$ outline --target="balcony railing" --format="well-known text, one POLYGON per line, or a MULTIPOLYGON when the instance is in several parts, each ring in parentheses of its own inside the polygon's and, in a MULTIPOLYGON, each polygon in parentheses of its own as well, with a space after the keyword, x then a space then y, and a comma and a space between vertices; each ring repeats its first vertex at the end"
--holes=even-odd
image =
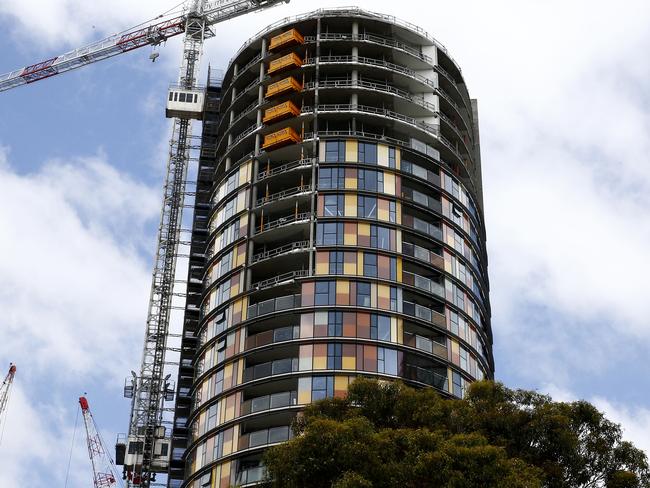
POLYGON ((287 326, 265 331, 254 335, 248 336, 245 340, 245 350, 246 350, 274 343, 288 341, 294 339, 298 339, 300 335, 300 326, 287 326))
MULTIPOLYGON (((352 111, 377 115, 400 121, 416 127, 439 138, 439 130, 438 126, 421 121, 390 110, 371 106, 355 104, 321 104, 316 106, 318 112, 345 112, 352 111)), ((308 106, 303 106, 301 113, 306 114, 313 112, 314 107, 308 106)))
POLYGON ((291 188, 257 199, 256 204, 257 207, 271 203, 294 196, 302 193, 306 193, 311 191, 311 185, 303 185, 297 187, 291 188))
POLYGON ((264 223, 259 227, 256 228, 256 234, 287 225, 294 223, 309 221, 311 217, 311 213, 307 212, 302 212, 304 213, 293 214, 283 217, 264 223))
POLYGON ((318 61, 320 63, 350 63, 368 65, 386 69, 400 73, 432 88, 436 89, 436 83, 432 80, 421 75, 412 69, 383 60, 365 57, 348 55, 341 55, 339 56, 322 56, 318 58, 313 57, 305 59, 304 65, 309 65, 314 64, 318 61))
MULTIPOLYGON (((333 33, 321 33, 319 37, 320 40, 342 40, 363 41, 394 48, 405 52, 428 63, 433 65, 433 61, 431 57, 422 53, 421 51, 416 48, 391 38, 370 34, 333 33)), ((312 42, 316 40, 316 36, 305 36, 305 42, 312 42)))
POLYGON ((267 377, 298 371, 298 358, 286 358, 259 364, 245 368, 242 381, 247 382, 267 377))
POLYGON ((414 365, 406 364, 404 366, 404 377, 413 380, 432 386, 444 391, 449 391, 448 386, 448 380, 446 376, 435 372, 429 369, 414 365))
POLYGON ((403 313, 406 315, 412 316, 434 324, 443 328, 446 328, 446 320, 445 315, 421 305, 405 301, 403 303, 403 313))
POLYGON ((292 432, 289 426, 280 426, 256 431, 240 436, 238 444, 238 450, 242 450, 286 441, 293 437, 292 432))
POLYGON ((428 208, 433 211, 439 214, 442 214, 442 206, 440 200, 432 197, 426 194, 413 189, 407 187, 403 187, 401 196, 406 199, 428 208))
POLYGON ((444 269, 444 258, 434 252, 417 245, 407 242, 402 242, 402 253, 407 256, 415 257, 415 258, 428 263, 439 269, 444 269))
POLYGON ((417 217, 408 214, 404 214, 402 218, 402 222, 404 226, 408 227, 426 234, 438 240, 442 240, 443 236, 441 228, 436 224, 430 223, 423 220, 417 217))
POLYGON ((241 407, 241 415, 246 415, 278 408, 297 405, 297 391, 286 391, 258 397, 242 402, 241 407))
POLYGON ((306 159, 302 159, 290 162, 280 166, 269 169, 263 171, 258 174, 258 181, 270 177, 298 168, 306 167, 310 167, 315 162, 315 158, 310 158, 306 159))
POLYGON ((448 357, 447 347, 432 339, 416 334, 404 332, 404 344, 411 347, 430 353, 442 358, 447 359, 448 357))
POLYGON ((256 263, 261 261, 300 250, 305 250, 309 249, 310 241, 296 241, 283 246, 262 252, 254 255, 252 259, 252 263, 256 263))
POLYGON ((431 279, 411 272, 403 271, 403 282, 406 284, 428 292, 443 298, 445 297, 445 289, 443 285, 431 279))
POLYGON ((295 270, 275 276, 274 277, 257 282, 251 285, 251 290, 262 290, 289 283, 293 282, 296 278, 300 278, 309 276, 309 270, 295 270))
POLYGON ((286 296, 278 297, 250 305, 247 310, 247 316, 249 319, 268 314, 300 307, 301 305, 301 295, 288 295, 286 296))

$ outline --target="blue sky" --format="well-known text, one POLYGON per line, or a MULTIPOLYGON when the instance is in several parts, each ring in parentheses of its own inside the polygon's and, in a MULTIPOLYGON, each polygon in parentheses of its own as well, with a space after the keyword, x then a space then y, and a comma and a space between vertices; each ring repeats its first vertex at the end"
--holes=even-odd
MULTIPOLYGON (((387 2, 358 1, 362 8, 393 14, 420 25, 441 41, 462 67, 471 94, 479 103, 497 378, 514 387, 534 388, 564 400, 584 398, 594 402, 624 426, 627 437, 650 452, 650 293, 646 278, 650 273, 650 66, 645 55, 650 49, 650 5, 644 0, 626 0, 614 6, 603 1, 498 1, 461 0, 423 10, 421 1, 387 2)), ((164 115, 165 88, 176 79, 180 45, 170 40, 155 63, 149 62, 147 48, 70 73, 0 94, 0 347, 0 365, 14 360, 19 367, 6 430, 0 450, 0 486, 63 486, 79 393, 86 392, 108 445, 127 428, 129 403, 121 397, 123 379, 139 364, 169 127, 164 115)), ((0 5, 0 73, 45 59, 150 18, 178 2, 117 0, 105 5, 77 0, 4 0, 0 5)), ((272 21, 312 9, 314 3, 294 0, 288 5, 226 23, 206 46, 205 62, 223 68, 242 42, 272 21)), ((91 473, 83 444, 76 439, 68 487, 88 486, 91 473)), ((325 1, 318 6, 344 5, 348 2, 325 1)))

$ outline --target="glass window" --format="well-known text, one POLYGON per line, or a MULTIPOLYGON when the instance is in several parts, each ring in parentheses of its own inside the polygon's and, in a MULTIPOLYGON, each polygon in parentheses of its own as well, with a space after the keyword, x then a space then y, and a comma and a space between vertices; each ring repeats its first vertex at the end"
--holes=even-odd
POLYGON ((378 372, 393 375, 397 375, 397 351, 392 349, 384 348, 379 347, 378 350, 378 372))
POLYGON ((269 434, 268 439, 269 443, 282 442, 288 440, 289 436, 289 426, 280 426, 278 427, 274 427, 269 429, 269 434))
POLYGON ((336 344, 328 344, 327 359, 327 369, 342 369, 342 344, 334 343, 336 344))
POLYGON ((385 341, 390 341, 390 317, 382 315, 373 314, 371 317, 371 325, 370 327, 371 339, 375 339, 385 341))
POLYGON ((380 249, 391 250, 390 241, 390 229, 384 227, 378 226, 370 226, 375 228, 377 233, 377 243, 376 247, 380 249))
POLYGON ((358 189, 363 190, 377 192, 384 192, 383 183, 384 176, 382 171, 360 169, 358 172, 358 189))
POLYGON ((370 283, 363 282, 359 282, 356 284, 357 292, 357 306, 370 307, 371 301, 370 297, 371 287, 370 283))
POLYGON ((331 310, 328 314, 328 336, 333 337, 337 337, 342 336, 343 320, 343 313, 338 311, 332 312, 331 310))
POLYGON ((343 274, 344 258, 344 251, 330 251, 329 256, 329 274, 343 274))
POLYGON ((319 223, 317 226, 317 245, 342 245, 344 236, 344 226, 342 222, 338 223, 334 222, 335 223, 319 223))
POLYGON ((396 149, 393 147, 389 147, 388 158, 388 163, 390 168, 396 168, 396 149))
POLYGON ((393 311, 398 311, 399 307, 398 298, 398 294, 397 287, 390 286, 390 309, 393 311))
POLYGON ((345 186, 344 181, 345 177, 344 172, 344 168, 319 168, 319 181, 318 185, 319 189, 331 189, 344 188, 345 186))
POLYGON ((390 279, 394 281, 398 280, 397 279, 397 262, 395 257, 390 257, 389 259, 390 273, 390 279))
POLYGON ((324 195, 324 216, 329 217, 335 217, 344 215, 344 195, 324 195))
POLYGON ((336 281, 320 281, 315 283, 315 305, 331 305, 335 304, 335 299, 336 281))
POLYGON ((360 163, 375 164, 377 163, 377 143, 372 143, 358 142, 358 160, 360 163))
POLYGON ((186 96, 186 94, 184 93, 180 93, 179 96, 179 102, 185 102, 186 96))
POLYGON ((377 198, 373 197, 358 195, 358 216, 365 218, 376 218, 377 214, 377 198))
POLYGON ((463 398, 464 394, 463 384, 463 380, 459 372, 452 372, 453 393, 456 397, 463 398))
POLYGON ((364 261, 363 276, 368 277, 377 277, 377 254, 365 252, 364 255, 364 261))
POLYGON ((330 162, 345 162, 345 141, 334 141, 326 141, 326 148, 325 161, 330 162))
POLYGON ((316 376, 312 378, 312 401, 316 401, 325 398, 330 398, 334 396, 334 378, 331 376, 316 376))
POLYGON ((397 222, 396 221, 396 202, 394 201, 389 201, 389 221, 393 223, 397 222))
POLYGON ((459 334, 459 315, 455 312, 451 311, 453 312, 450 312, 450 325, 451 331, 454 335, 458 336, 459 334))

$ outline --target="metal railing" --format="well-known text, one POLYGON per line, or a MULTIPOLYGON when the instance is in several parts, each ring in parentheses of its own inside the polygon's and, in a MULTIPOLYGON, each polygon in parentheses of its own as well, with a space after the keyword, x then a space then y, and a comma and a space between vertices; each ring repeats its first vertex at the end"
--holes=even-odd
POLYGON ((257 291, 267 289, 276 286, 289 283, 294 282, 296 278, 300 278, 309 276, 309 270, 297 270, 281 274, 268 279, 263 280, 252 284, 251 289, 257 291))
POLYGON ((247 317, 250 319, 261 316, 295 308, 299 308, 301 305, 301 295, 297 294, 295 295, 290 295, 274 298, 253 304, 249 305, 247 309, 247 317))
POLYGON ((402 273, 404 283, 433 294, 444 299, 445 295, 445 289, 443 285, 429 278, 413 273, 404 270, 402 273))
MULTIPOLYGON (((405 115, 386 109, 364 105, 344 104, 320 104, 315 107, 320 112, 332 112, 351 111, 377 115, 400 121, 406 123, 422 130, 436 137, 439 137, 439 131, 438 127, 405 115)), ((314 107, 310 106, 303 106, 301 113, 305 114, 313 112, 314 107)))
POLYGON ((401 27, 416 33, 429 41, 448 56, 450 60, 460 72, 462 70, 449 54, 448 50, 438 41, 426 31, 420 27, 416 25, 398 18, 394 16, 365 10, 353 6, 351 7, 336 7, 316 10, 299 15, 286 17, 268 26, 247 40, 229 62, 229 68, 237 57, 256 40, 270 32, 288 24, 298 22, 312 18, 322 17, 341 16, 364 18, 384 21, 401 27))
POLYGON ((312 189, 310 185, 304 185, 296 187, 287 189, 258 199, 255 203, 256 207, 259 207, 271 203, 293 196, 303 193, 308 193, 312 189))
POLYGON ((281 255, 290 253, 299 250, 305 250, 310 248, 310 241, 296 241, 289 244, 276 248, 256 254, 252 258, 252 264, 281 255))
POLYGON ((306 159, 302 159, 290 162, 280 166, 263 171, 258 174, 258 181, 262 180, 266 178, 274 176, 297 168, 304 167, 310 167, 316 160, 316 158, 308 158, 306 159))
POLYGON ((429 308, 418 304, 406 301, 403 301, 403 306, 402 310, 404 314, 421 319, 444 328, 446 327, 446 320, 445 315, 429 308))
MULTIPOLYGON (((389 47, 400 50, 432 65, 433 65, 433 59, 429 56, 422 53, 419 49, 391 38, 389 38, 373 34, 331 33, 321 33, 318 40, 340 40, 344 41, 348 40, 355 41, 364 41, 389 47)), ((305 36, 305 42, 314 42, 317 36, 305 36)))
POLYGON ((256 229, 256 234, 273 229, 294 223, 309 221, 311 215, 310 211, 297 214, 292 214, 288 216, 279 218, 275 220, 266 223, 256 229))
POLYGON ((318 58, 313 57, 304 59, 303 66, 314 65, 318 59, 319 64, 330 63, 347 63, 368 65, 386 69, 403 74, 432 88, 437 88, 436 83, 432 80, 421 75, 407 67, 378 59, 365 57, 348 55, 338 55, 336 56, 322 56, 318 58))

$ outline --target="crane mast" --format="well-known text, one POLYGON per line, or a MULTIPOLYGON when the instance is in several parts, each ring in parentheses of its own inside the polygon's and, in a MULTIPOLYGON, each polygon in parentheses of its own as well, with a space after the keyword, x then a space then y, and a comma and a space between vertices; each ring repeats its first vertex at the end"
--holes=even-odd
POLYGON ((89 404, 86 398, 82 396, 79 400, 85 427, 88 453, 92 464, 94 488, 109 488, 117 486, 123 486, 120 479, 117 475, 117 470, 100 435, 90 409, 89 404))

